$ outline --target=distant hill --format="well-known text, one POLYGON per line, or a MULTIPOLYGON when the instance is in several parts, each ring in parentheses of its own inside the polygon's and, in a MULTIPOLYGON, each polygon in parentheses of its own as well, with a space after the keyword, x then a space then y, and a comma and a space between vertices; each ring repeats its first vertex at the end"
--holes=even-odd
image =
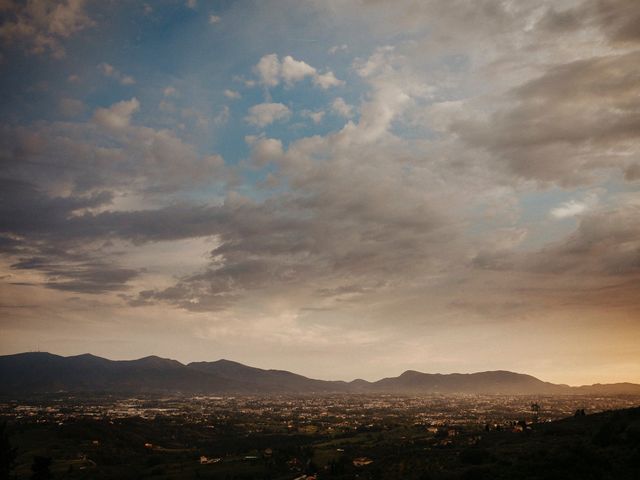
POLYGON ((562 394, 570 392, 571 387, 544 382, 532 376, 506 371, 492 371, 467 374, 428 374, 409 370, 397 377, 386 378, 373 383, 364 389, 379 392, 434 393, 450 394, 454 393, 481 394, 562 394))
POLYGON ((272 393, 285 392, 327 392, 349 392, 349 384, 341 381, 327 381, 311 379, 288 371, 278 370, 264 370, 224 359, 213 362, 195 362, 188 364, 187 368, 233 381, 239 379, 254 386, 259 391, 272 393))
POLYGON ((114 361, 87 354, 83 355, 67 357, 37 352, 39 353, 25 353, 0 357, 0 391, 6 393, 52 392, 59 391, 124 392, 188 392, 195 393, 222 392, 251 392, 253 386, 244 384, 240 381, 204 373, 191 369, 176 361, 157 357, 147 357, 130 361, 114 361))
POLYGON ((397 377, 386 378, 373 382, 358 379, 351 382, 315 380, 284 370, 268 370, 247 366, 233 361, 195 362, 185 365, 177 361, 153 356, 127 361, 114 361, 88 354, 67 357, 41 352, 0 356, 0 393, 8 394, 58 392, 155 393, 261 394, 383 393, 404 394, 594 394, 602 395, 640 394, 640 385, 627 383, 607 384, 573 387, 545 382, 529 375, 505 371, 495 371, 466 374, 429 374, 409 370, 397 377))

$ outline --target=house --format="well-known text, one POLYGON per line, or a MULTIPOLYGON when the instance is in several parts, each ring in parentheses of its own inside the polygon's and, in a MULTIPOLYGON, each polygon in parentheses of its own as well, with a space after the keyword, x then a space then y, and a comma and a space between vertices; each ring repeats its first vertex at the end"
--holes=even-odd
POLYGON ((367 457, 358 457, 353 460, 353 465, 357 467, 360 467, 368 465, 374 462, 373 461, 373 460, 367 457))
POLYGON ((199 463, 204 465, 205 464, 213 464, 217 463, 221 461, 221 458, 209 458, 206 456, 202 455, 201 457, 200 455, 200 459, 199 463))

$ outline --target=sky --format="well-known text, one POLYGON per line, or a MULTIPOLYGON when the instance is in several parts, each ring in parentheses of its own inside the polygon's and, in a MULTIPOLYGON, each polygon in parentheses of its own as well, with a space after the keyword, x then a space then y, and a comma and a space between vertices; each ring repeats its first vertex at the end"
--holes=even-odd
POLYGON ((640 7, 637 0, 241 0, 163 0, 143 2, 124 0, 0 0, 0 354, 39 350, 70 356, 87 352, 113 359, 131 359, 153 354, 186 362, 225 358, 260 367, 286 369, 320 379, 378 379, 412 369, 436 374, 504 369, 528 373, 548 381, 573 385, 640 380, 640 7))

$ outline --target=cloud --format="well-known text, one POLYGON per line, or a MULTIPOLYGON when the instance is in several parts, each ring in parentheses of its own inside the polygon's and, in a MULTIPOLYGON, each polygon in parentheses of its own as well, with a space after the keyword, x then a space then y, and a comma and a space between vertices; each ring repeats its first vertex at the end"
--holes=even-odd
POLYGON ((64 40, 95 24, 86 14, 85 0, 70 0, 55 2, 44 0, 30 0, 23 2, 6 0, 2 6, 4 20, 0 27, 0 38, 5 45, 20 43, 26 48, 29 53, 38 54, 49 52, 56 58, 65 57, 64 40))
POLYGON ((590 5, 595 18, 599 25, 614 43, 636 43, 640 42, 640 33, 637 26, 640 21, 640 6, 632 0, 592 0, 594 1, 584 3, 587 9, 590 5))
POLYGON ((584 213, 597 207, 599 202, 598 191, 593 191, 585 194, 582 200, 570 200, 550 210, 550 215, 556 219, 561 219, 579 216, 584 213))
POLYGON ((75 117, 81 114, 85 111, 86 106, 81 100, 70 98, 62 98, 59 102, 59 110, 62 115, 69 118, 75 117))
POLYGON ((633 163, 629 165, 625 168, 624 174, 624 178, 628 181, 635 181, 640 180, 640 164, 638 163, 633 163))
POLYGON ((561 205, 552 209, 550 213, 554 218, 560 219, 572 217, 576 216, 586 211, 587 207, 585 203, 573 200, 565 202, 561 205))
MULTIPOLYGON (((576 282, 588 283, 592 286, 609 284, 618 277, 632 277, 640 274, 640 206, 636 201, 623 201, 607 208, 594 208, 591 212, 576 202, 569 202, 559 209, 560 218, 579 215, 576 211, 580 210, 578 227, 568 235, 535 251, 497 251, 492 255, 485 253, 477 257, 474 262, 477 267, 505 271, 524 272, 539 275, 553 275, 553 281, 567 288, 576 282)), ((542 288, 540 283, 534 279, 529 281, 529 289, 542 288)), ((634 304, 635 300, 627 300, 634 304)))
POLYGON ((101 63, 98 67, 102 74, 108 77, 116 79, 120 84, 125 85, 132 85, 136 83, 135 79, 132 76, 123 74, 110 64, 105 63, 101 63))
POLYGON ((192 188, 196 185, 211 185, 229 178, 222 157, 214 154, 201 154, 191 145, 179 138, 173 130, 151 128, 133 123, 132 118, 141 105, 136 98, 114 103, 109 107, 96 109, 91 120, 86 122, 46 122, 30 127, 0 127, 0 158, 5 168, 5 174, 10 178, 36 184, 46 192, 58 195, 83 194, 103 189, 113 190, 122 195, 154 197, 153 193, 166 195, 184 189, 192 188))
POLYGON ((274 122, 286 120, 290 117, 291 113, 290 109, 286 105, 279 103, 262 103, 251 107, 248 112, 248 114, 245 118, 245 121, 253 126, 262 127, 268 126, 274 122))
POLYGON ((231 115, 230 110, 228 106, 224 106, 213 119, 214 123, 215 124, 219 126, 227 123, 231 115))
POLYGON ((220 18, 222 17, 212 14, 209 17, 209 23, 213 25, 216 24, 220 23, 222 19, 220 18))
MULTIPOLYGON (((341 311, 343 304, 355 309, 378 296, 410 296, 409 291, 426 289, 430 275, 443 275, 442 289, 448 281, 468 282, 479 287, 492 270, 513 271, 518 279, 512 287, 523 289, 519 294, 503 285, 486 294, 498 303, 505 305, 503 294, 517 295, 518 311, 527 311, 534 295, 522 291, 536 288, 546 265, 566 265, 556 283, 564 288, 576 279, 572 275, 587 272, 593 285, 607 283, 600 277, 612 269, 597 260, 581 271, 578 260, 568 267, 568 250, 553 246, 531 252, 521 247, 533 232, 524 226, 501 226, 481 241, 493 247, 482 252, 477 237, 461 238, 459 213, 465 204, 479 204, 501 189, 496 184, 512 181, 508 169, 503 177, 464 156, 470 152, 449 140, 429 143, 430 155, 419 149, 420 143, 396 137, 395 125, 411 121, 412 107, 431 98, 431 91, 407 65, 404 57, 393 49, 384 48, 356 65, 360 73, 371 88, 361 107, 361 119, 325 136, 313 136, 292 141, 286 149, 278 138, 247 137, 253 166, 269 165, 288 190, 261 203, 244 197, 229 197, 221 209, 229 222, 215 232, 221 243, 211 253, 211 264, 200 272, 183 277, 173 288, 145 292, 146 301, 165 301, 193 311, 226 311, 250 299, 279 298, 295 310, 301 306, 341 311), (469 277, 460 270, 467 258, 475 258, 469 277), (453 149, 455 154, 448 157, 446 151, 453 149)), ((573 202, 584 204, 579 217, 579 233, 566 239, 564 245, 575 244, 597 207, 587 197, 573 202)), ((577 213, 573 204, 559 206, 560 216, 577 213)), ((462 110, 458 104, 446 114, 456 117, 462 110)), ((597 259, 603 243, 588 254, 597 259)), ((622 265, 622 257, 612 254, 613 264, 622 265)), ((433 302, 439 294, 437 289, 428 295, 433 302)), ((445 133, 448 122, 439 121, 445 133)))
POLYGON ((307 78, 311 78, 313 84, 323 89, 339 86, 344 84, 344 82, 336 78, 332 71, 328 71, 324 73, 319 73, 315 68, 303 61, 294 59, 292 56, 286 55, 281 62, 277 54, 268 54, 261 58, 254 68, 254 72, 258 75, 260 83, 267 87, 275 87, 283 81, 288 87, 307 78))
POLYGON ((280 81, 281 66, 277 54, 270 54, 262 57, 254 68, 254 72, 258 75, 260 83, 268 87, 273 87, 278 85, 280 81))
MULTIPOLYGON (((193 108, 186 108, 181 111, 182 117, 186 119, 191 119, 194 123, 196 128, 202 129, 206 129, 209 125, 209 119, 201 112, 193 108)), ((227 115, 225 115, 223 110, 222 116, 217 120, 221 122, 226 122, 227 118, 226 119, 227 115)))
POLYGON ((301 113, 302 116, 310 119, 315 123, 313 124, 317 124, 321 123, 324 117, 326 112, 322 111, 323 110, 319 111, 303 110, 301 113))
POLYGON ((233 100, 239 99, 241 98, 241 94, 238 92, 233 90, 227 89, 223 91, 226 98, 233 100))
POLYGON ((636 28, 640 17, 640 8, 637 3, 632 0, 586 0, 564 9, 558 9, 554 6, 549 7, 538 23, 539 28, 555 33, 565 31, 577 31, 591 27, 595 25, 605 33, 609 40, 615 44, 632 44, 640 41, 640 34, 636 28))
POLYGON ((298 61, 289 56, 285 56, 280 66, 280 75, 282 79, 287 85, 291 85, 302 80, 306 77, 314 77, 317 73, 315 68, 302 61, 298 61))
POLYGON ((599 276, 604 278, 633 277, 640 274, 640 243, 638 235, 640 231, 640 225, 637 220, 640 211, 637 206, 627 206, 613 210, 596 212, 584 218, 576 231, 561 244, 544 250, 527 259, 526 266, 536 272, 546 272, 579 275, 599 276))
POLYGON ((0 222, 0 229, 5 233, 10 232, 21 236, 21 240, 16 240, 13 244, 5 243, 0 249, 4 253, 14 253, 18 259, 11 265, 11 269, 37 271, 44 275, 43 284, 48 288, 89 293, 100 293, 123 289, 126 282, 137 275, 136 271, 122 268, 94 259, 77 245, 77 236, 64 230, 74 212, 87 207, 93 207, 110 202, 112 197, 104 192, 92 195, 60 197, 50 198, 30 184, 16 181, 1 180, 3 191, 8 192, 10 196, 9 201, 3 204, 1 213, 14 215, 13 220, 0 222), (30 221, 15 214, 20 212, 29 212, 30 221), (61 229, 59 233, 66 241, 56 235, 56 229, 61 229), (44 238, 48 239, 45 246, 40 243, 44 238))
POLYGON ((32 257, 25 257, 10 267, 19 270, 37 270, 45 275, 46 279, 43 285, 47 288, 80 293, 99 294, 109 292, 126 290, 128 282, 141 273, 133 269, 115 267, 109 264, 98 262, 89 262, 79 263, 75 261, 69 262, 60 257, 57 262, 53 263, 52 258, 32 257))
MULTIPOLYGON (((195 311, 225 311, 266 289, 278 298, 291 288, 290 301, 300 308, 320 297, 321 308, 334 308, 344 298, 368 297, 402 279, 406 272, 426 268, 452 246, 452 229, 437 211, 435 199, 444 199, 443 191, 424 193, 425 174, 406 176, 407 164, 398 170, 391 158, 404 158, 408 153, 385 134, 371 139, 371 144, 353 143, 369 125, 351 125, 326 137, 315 136, 294 141, 286 151, 280 139, 248 136, 253 165, 270 165, 291 189, 262 202, 229 191, 220 204, 175 203, 161 207, 157 201, 167 202, 165 192, 215 181, 215 175, 224 176, 224 162, 217 156, 202 158, 170 132, 132 124, 131 118, 140 105, 136 98, 96 110, 92 124, 55 124, 38 130, 6 132, 3 152, 22 151, 21 158, 12 158, 7 171, 16 176, 26 164, 39 168, 20 172, 31 182, 37 181, 41 189, 13 180, 6 189, 14 202, 2 215, 1 231, 22 239, 4 243, 11 255, 20 255, 12 269, 39 271, 48 289, 92 293, 126 290, 144 272, 121 267, 108 244, 120 241, 142 244, 208 236, 219 239, 206 268, 183 277, 173 286, 143 291, 134 303, 165 302, 195 311), (122 192, 159 192, 152 208, 116 210, 118 196, 122 192), (65 171, 69 177, 50 175, 50 171, 65 171), (359 179, 357 186, 350 180, 354 173, 359 179), (113 261, 104 264, 96 260, 107 258, 113 261), (68 276, 58 274, 64 268, 68 276)), ((374 95, 370 103, 380 102, 381 97, 374 95)))
POLYGON ((344 84, 344 82, 336 78, 333 73, 330 71, 323 74, 316 74, 313 78, 313 83, 323 89, 327 89, 331 87, 335 87, 340 86, 344 84))
POLYGON ((333 112, 340 116, 347 118, 351 118, 353 115, 353 106, 346 103, 342 97, 337 97, 332 103, 331 107, 333 112))
POLYGON ((259 166, 263 166, 269 163, 271 163, 281 158, 284 152, 282 142, 277 139, 252 136, 245 137, 245 141, 251 146, 252 152, 251 156, 254 163, 259 166))
POLYGON ((131 116, 137 111, 139 110, 140 104, 138 100, 135 97, 127 101, 118 102, 107 108, 100 108, 96 110, 93 117, 95 122, 99 125, 105 128, 115 130, 126 128, 130 123, 131 116))
POLYGON ((490 115, 486 120, 461 120, 454 122, 452 130, 468 142, 498 155, 513 172, 525 178, 570 185, 589 184, 599 168, 625 168, 629 160, 638 152, 635 133, 640 125, 637 113, 640 89, 633 67, 640 59, 637 51, 621 55, 615 54, 604 57, 595 57, 549 68, 543 75, 514 89, 512 103, 490 115), (617 145, 619 154, 611 154, 611 145, 617 145))
POLYGON ((378 71, 367 78, 374 90, 361 109, 367 114, 356 124, 350 122, 341 130, 323 137, 317 135, 292 141, 286 149, 280 139, 249 135, 246 140, 251 149, 252 166, 269 167, 287 186, 287 190, 259 202, 239 195, 229 195, 218 213, 226 219, 224 224, 217 220, 214 234, 221 242, 211 253, 211 263, 205 270, 183 277, 174 287, 144 292, 144 302, 165 301, 193 311, 226 311, 245 301, 265 296, 281 299, 296 308, 307 306, 335 309, 347 299, 354 304, 371 301, 374 296, 384 291, 397 291, 406 282, 413 284, 415 274, 444 266, 459 248, 455 223, 441 213, 440 205, 462 202, 459 193, 435 188, 425 194, 424 184, 434 185, 431 176, 444 173, 417 167, 406 143, 395 138, 391 131, 391 122, 401 114, 406 103, 402 94, 398 102, 396 79, 387 68, 384 79, 378 71))
MULTIPOLYGON (((0 224, 0 234, 11 240, 0 247, 5 254, 14 257, 12 269, 42 274, 33 285, 43 285, 50 289, 83 293, 104 293, 126 290, 142 271, 120 266, 122 253, 114 250, 112 242, 122 238, 129 242, 171 240, 164 228, 171 216, 185 217, 192 208, 188 207, 135 213, 142 206, 156 209, 164 202, 171 202, 173 192, 199 183, 212 187, 224 177, 224 161, 217 155, 201 156, 169 132, 130 124, 127 119, 136 102, 129 101, 117 104, 97 115, 97 120, 107 120, 107 129, 96 132, 96 124, 72 123, 41 124, 36 133, 22 129, 2 131, 1 151, 6 174, 12 178, 3 180, 1 190, 7 194, 7 201, 3 202, 1 215, 4 220, 0 224), (7 148, 7 142, 26 146, 16 158, 13 150, 7 148), (118 128, 112 128, 114 117, 118 128)), ((185 235, 190 236, 196 231, 183 224, 185 235)))
MULTIPOLYGON (((340 1, 296 3, 285 15, 274 15, 268 3, 249 10, 240 2, 225 10, 224 19, 243 18, 243 27, 228 30, 236 58, 252 58, 246 48, 259 36, 264 52, 275 51, 276 33, 308 34, 291 55, 254 56, 255 67, 211 54, 197 31, 176 31, 176 55, 206 55, 220 79, 231 78, 244 88, 260 85, 264 90, 242 92, 250 108, 244 120, 231 118, 230 102, 241 94, 212 83, 209 66, 175 73, 152 65, 144 87, 173 110, 147 111, 143 92, 116 99, 122 74, 107 63, 99 68, 113 79, 94 91, 88 75, 105 53, 93 50, 109 41, 116 59, 136 26, 107 23, 87 33, 86 56, 75 57, 70 71, 44 78, 46 57, 29 69, 7 69, 11 84, 26 86, 9 94, 25 104, 10 103, 0 131, 0 266, 4 280, 0 300, 26 299, 36 306, 13 318, 32 328, 45 316, 56 331, 68 324, 73 334, 100 324, 100 336, 121 341, 120 326, 93 318, 131 319, 126 339, 148 346, 149 332, 169 338, 168 344, 202 345, 202 356, 212 347, 254 353, 257 360, 318 351, 345 365, 355 352, 373 365, 467 369, 504 367, 476 361, 496 356, 487 345, 519 345, 503 362, 521 359, 522 334, 529 326, 535 338, 530 358, 557 358, 578 331, 582 350, 602 343, 602 333, 623 332, 636 359, 635 332, 628 320, 640 315, 638 241, 638 147, 637 2, 600 0, 526 2, 411 0, 388 2, 340 1), (344 83, 329 70, 354 78, 342 96, 302 95, 294 87, 330 88, 344 83), (315 64, 311 57, 326 52, 351 52, 358 57, 328 56, 339 63, 315 64), (264 129, 297 115, 305 128, 264 129), (354 47, 331 46, 336 39, 359 38, 354 47), (330 35, 316 27, 332 23, 330 35), (215 152, 220 145, 229 161, 215 152)), ((70 38, 31 21, 35 30, 70 50, 70 38)), ((14 40, 15 50, 35 47, 32 33, 14 40)), ((153 53, 161 47, 142 34, 140 47, 153 53)), ((164 9, 154 8, 153 21, 163 20, 164 9)), ((3 26, 20 20, 3 12, 3 26)), ((55 51, 43 42, 44 53, 55 51)))
POLYGON ((335 54, 339 52, 346 52, 348 49, 348 45, 346 44, 342 44, 340 45, 336 45, 330 48, 329 47, 328 53, 333 54, 335 54))

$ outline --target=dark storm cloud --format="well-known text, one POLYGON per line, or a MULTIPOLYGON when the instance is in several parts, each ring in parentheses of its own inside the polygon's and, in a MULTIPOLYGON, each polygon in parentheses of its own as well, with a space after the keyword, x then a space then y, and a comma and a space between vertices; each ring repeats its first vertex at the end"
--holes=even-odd
POLYGON ((535 252, 509 252, 497 250, 480 252, 474 259, 473 264, 479 268, 495 270, 513 270, 544 274, 586 276, 586 278, 640 276, 640 205, 623 205, 615 209, 594 211, 582 217, 576 230, 564 239, 535 252))
POLYGON ((560 33, 568 31, 574 31, 585 28, 594 27, 601 29, 607 36, 609 40, 615 43, 631 43, 640 42, 640 6, 636 0, 586 0, 574 7, 562 10, 550 7, 537 25, 540 29, 554 33, 560 33))
POLYGON ((628 168, 637 159, 640 122, 640 51, 586 59, 551 67, 542 76, 514 89, 512 104, 493 113, 487 121, 460 121, 453 126, 454 130, 470 144, 484 148, 498 155, 515 174, 544 182, 555 182, 565 185, 572 185, 591 182, 596 171, 601 168, 628 168))
MULTIPOLYGON (((211 251, 212 266, 203 272, 183 278, 176 286, 162 291, 145 293, 145 297, 170 301, 186 308, 200 310, 219 308, 218 301, 225 305, 238 296, 268 288, 283 290, 317 284, 324 297, 332 290, 323 286, 328 282, 358 282, 363 287, 380 287, 382 277, 392 281, 431 262, 436 248, 450 238, 444 228, 445 224, 434 215, 426 215, 403 228, 401 219, 397 222, 387 222, 383 211, 374 216, 375 207, 370 204, 366 210, 354 203, 357 193, 346 204, 336 205, 335 195, 322 201, 288 195, 262 204, 243 203, 239 205, 227 204, 215 210, 218 215, 209 217, 208 233, 217 235, 221 245, 211 251), (341 213, 328 222, 334 209, 341 213)), ((334 290, 336 296, 346 293, 339 287, 334 290)))
MULTIPOLYGON (((456 42, 456 38, 482 37, 486 38, 487 34, 500 35, 521 28, 527 13, 534 9, 535 5, 525 2, 506 2, 499 0, 478 0, 471 2, 464 0, 450 0, 445 2, 438 0, 400 0, 393 2, 382 0, 366 0, 353 2, 356 6, 355 15, 361 15, 362 4, 384 11, 386 21, 377 27, 383 29, 396 30, 401 27, 410 31, 423 29, 429 26, 429 39, 439 42, 456 42)), ((447 45, 438 45, 446 50, 447 45)))
POLYGON ((37 270, 49 277, 46 287, 74 291, 95 293, 122 289, 126 283, 137 275, 136 271, 93 260, 107 254, 105 248, 113 239, 125 239, 134 242, 144 242, 196 237, 210 234, 220 229, 225 220, 217 208, 185 205, 147 211, 91 213, 77 214, 78 210, 108 205, 113 197, 108 191, 84 196, 51 197, 27 182, 0 179, 0 231, 3 240, 0 244, 0 249, 7 254, 27 255, 11 266, 15 269, 37 270))
POLYGON ((384 203, 379 207, 350 195, 340 198, 321 192, 326 197, 313 199, 289 195, 261 203, 231 197, 221 206, 184 204, 149 210, 73 214, 79 210, 107 204, 112 198, 107 192, 79 197, 50 197, 28 183, 5 180, 0 210, 3 214, 0 229, 10 241, 4 243, 8 251, 33 255, 11 265, 19 269, 37 269, 51 277, 62 277, 63 267, 69 270, 68 277, 77 280, 64 283, 48 283, 50 287, 96 292, 102 280, 105 290, 111 290, 118 281, 124 283, 133 277, 133 271, 107 268, 102 278, 98 272, 106 265, 86 263, 87 259, 101 251, 110 240, 123 239, 137 244, 216 235, 221 244, 210 253, 212 258, 224 257, 225 265, 185 278, 177 289, 171 289, 156 298, 175 299, 180 291, 189 300, 196 294, 217 296, 235 291, 246 291, 276 284, 283 286, 290 282, 308 282, 313 275, 334 276, 396 275, 424 260, 406 255, 411 250, 426 258, 431 234, 441 226, 441 221, 423 211, 421 220, 388 219, 384 203), (324 219, 339 211, 342 217, 328 224, 324 219), (61 256, 66 263, 58 263, 61 256))
POLYGON ((65 262, 65 258, 57 258, 61 263, 52 263, 53 257, 27 257, 12 265, 11 268, 22 270, 37 270, 45 275, 47 279, 43 286, 53 289, 83 293, 89 293, 96 294, 125 289, 127 282, 137 276, 139 272, 132 269, 120 268, 104 263, 78 262, 78 258, 68 259, 73 261, 65 262))
POLYGON ((535 270, 556 273, 570 271, 580 274, 631 275, 640 275, 640 205, 629 205, 615 210, 598 211, 585 216, 581 221, 576 231, 569 236, 564 242, 559 245, 547 248, 535 255, 531 262, 535 270))
MULTIPOLYGON (((108 251, 113 240, 125 240, 136 244, 205 236, 217 231, 224 222, 224 214, 218 208, 181 203, 173 199, 186 189, 205 187, 218 188, 233 177, 219 155, 203 155, 168 130, 158 130, 133 124, 132 117, 139 108, 139 102, 133 98, 96 111, 93 120, 84 123, 42 122, 29 126, 0 125, 0 159, 3 177, 0 181, 0 232, 5 240, 0 243, 0 249, 7 254, 46 258, 36 268, 49 278, 62 277, 64 267, 70 272, 64 282, 48 281, 47 287, 93 293, 122 289, 137 274, 132 270, 118 267, 118 257, 108 251), (126 211, 114 211, 114 200, 124 197, 140 198, 154 205, 153 209, 130 208, 126 211), (113 263, 104 262, 108 257, 113 263)), ((14 268, 21 268, 22 262, 13 262, 14 268)))
POLYGON ((96 207, 109 204, 113 197, 109 191, 102 191, 80 196, 54 197, 49 196, 35 185, 25 181, 6 178, 0 178, 0 228, 3 232, 24 235, 36 234, 58 236, 64 235, 68 230, 72 214, 79 210, 96 207))
POLYGON ((624 178, 628 181, 633 181, 640 180, 640 163, 632 163, 625 169, 624 174, 624 178))
POLYGON ((17 251, 17 247, 20 245, 20 241, 14 238, 6 236, 0 235, 0 251, 8 253, 12 253, 17 251))
POLYGON ((108 108, 97 109, 108 120, 97 120, 85 123, 69 123, 63 122, 41 123, 29 127, 0 125, 0 158, 5 176, 36 184, 45 191, 70 191, 74 194, 84 194, 103 189, 117 189, 150 195, 154 194, 162 195, 171 194, 184 189, 218 184, 232 179, 231 171, 225 168, 223 159, 218 155, 200 155, 193 146, 182 141, 173 131, 159 130, 133 124, 131 119, 140 104, 135 99, 119 102, 108 108))
POLYGON ((18 261, 12 264, 11 268, 19 270, 37 270, 47 277, 45 287, 89 293, 101 293, 107 291, 122 289, 126 282, 138 274, 134 270, 120 268, 104 263, 92 261, 90 249, 82 248, 87 241, 105 240, 93 232, 83 229, 73 228, 73 213, 79 209, 90 208, 110 203, 111 196, 107 191, 81 197, 49 197, 34 186, 26 182, 0 179, 0 230, 5 241, 0 242, 0 251, 4 253, 18 255, 18 261))

